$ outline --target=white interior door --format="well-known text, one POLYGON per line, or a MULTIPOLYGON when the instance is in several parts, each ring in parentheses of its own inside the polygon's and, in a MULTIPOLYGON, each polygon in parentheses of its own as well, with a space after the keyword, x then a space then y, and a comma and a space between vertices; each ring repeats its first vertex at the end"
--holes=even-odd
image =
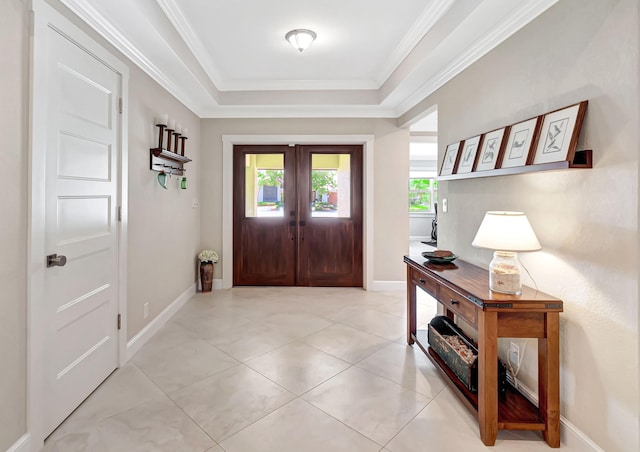
POLYGON ((47 255, 57 254, 66 258, 65 266, 48 266, 44 273, 45 288, 43 322, 46 327, 45 350, 44 425, 45 435, 53 431, 118 365, 117 315, 118 311, 118 235, 117 220, 119 135, 120 131, 119 104, 122 76, 52 28, 48 28, 46 138, 45 250, 47 255))

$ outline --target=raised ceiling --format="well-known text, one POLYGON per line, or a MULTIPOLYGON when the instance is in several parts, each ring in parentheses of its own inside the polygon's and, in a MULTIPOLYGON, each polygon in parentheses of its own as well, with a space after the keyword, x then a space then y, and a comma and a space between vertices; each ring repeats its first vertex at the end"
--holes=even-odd
POLYGON ((555 0, 194 0, 60 0, 69 8, 200 117, 398 117, 554 4, 555 0), (305 52, 297 52, 284 38, 285 32, 295 28, 308 28, 317 32, 318 38, 305 52))

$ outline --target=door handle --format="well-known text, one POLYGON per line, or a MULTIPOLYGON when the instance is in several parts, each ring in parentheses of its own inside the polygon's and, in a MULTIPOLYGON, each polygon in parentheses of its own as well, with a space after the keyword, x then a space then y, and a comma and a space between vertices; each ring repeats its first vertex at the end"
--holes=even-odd
POLYGON ((48 268, 56 266, 61 266, 61 267, 66 265, 67 260, 66 256, 62 255, 58 256, 57 254, 47 255, 47 266, 48 268))

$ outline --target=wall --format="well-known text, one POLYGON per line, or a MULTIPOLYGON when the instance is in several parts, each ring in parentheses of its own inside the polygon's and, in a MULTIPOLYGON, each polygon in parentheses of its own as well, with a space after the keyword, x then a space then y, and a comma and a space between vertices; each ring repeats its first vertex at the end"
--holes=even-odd
MULTIPOLYGON (((199 247, 199 210, 191 208, 192 198, 198 198, 199 180, 200 119, 133 65, 129 63, 130 71, 129 151, 128 280, 128 338, 132 337, 178 296, 196 282, 196 257, 199 247), (168 190, 162 189, 149 169, 149 148, 155 145, 157 137, 152 118, 160 113, 168 113, 191 130, 186 154, 195 161, 187 165, 190 187, 185 191, 176 189, 175 185, 168 190), (146 300, 150 302, 150 317, 143 319, 143 304, 146 300)), ((4 168, 11 168, 4 175, 5 186, 0 201, 0 210, 5 213, 0 221, 0 284, 2 291, 0 298, 0 358, 3 362, 0 383, 0 451, 9 448, 27 431, 26 407, 27 393, 27 252, 29 183, 28 179, 29 55, 29 19, 28 2, 20 0, 3 0, 0 22, 0 93, 0 125, 5 147, 0 153, 0 162, 4 168)), ((126 59, 77 19, 55 0, 51 4, 122 60, 126 59)))
POLYGON ((200 151, 200 119, 138 69, 131 66, 129 118, 129 189, 128 322, 128 334, 129 340, 198 279, 197 262, 200 240, 200 210, 192 207, 193 199, 199 199, 200 151), (153 118, 161 113, 167 113, 190 132, 184 154, 193 161, 185 164, 188 186, 186 190, 178 189, 176 183, 179 177, 170 178, 167 190, 163 189, 156 180, 157 173, 149 170, 149 148, 157 146, 157 129, 153 124, 153 118), (147 301, 151 305, 148 319, 143 319, 143 306, 147 301))
MULTIPOLYGON (((202 246, 222 251, 222 135, 308 135, 375 134, 374 151, 374 255, 374 281, 404 281, 405 273, 401 257, 408 252, 408 227, 407 202, 398 203, 398 199, 407 200, 409 130, 395 127, 395 121, 380 119, 211 119, 202 121, 202 197, 201 228, 202 246)), ((222 265, 215 265, 215 279, 222 279, 222 265)), ((221 255, 221 259, 229 258, 221 255)))
POLYGON ((432 224, 435 214, 424 214, 420 216, 410 216, 409 221, 410 228, 409 229, 409 234, 411 238, 416 239, 430 241, 431 239, 432 228, 432 224))
MULTIPOLYGON (((439 215, 439 245, 475 263, 487 267, 492 252, 470 247, 485 210, 525 210, 542 244, 542 252, 523 254, 522 259, 542 290, 566 301, 561 320, 561 414, 606 451, 639 450, 638 427, 638 148, 639 101, 638 96, 638 3, 634 0, 614 0, 591 2, 566 0, 559 3, 428 98, 401 119, 401 123, 436 103, 439 116, 439 140, 442 150, 447 144, 586 99, 590 100, 579 148, 594 150, 594 169, 445 182, 440 184, 440 199, 449 198, 449 213, 439 215)), ((528 340, 522 379, 528 387, 536 388, 536 343, 528 340)))
POLYGON ((0 199, 0 256, 0 358, 2 365, 0 378, 0 450, 6 450, 26 432, 26 332, 27 312, 26 293, 27 221, 28 179, 27 175, 28 115, 27 105, 29 72, 28 65, 29 41, 27 24, 28 20, 27 2, 11 0, 3 2, 0 18, 0 103, 0 133, 3 138, 3 148, 0 152, 0 166, 6 169, 3 178, 4 185, 0 199))

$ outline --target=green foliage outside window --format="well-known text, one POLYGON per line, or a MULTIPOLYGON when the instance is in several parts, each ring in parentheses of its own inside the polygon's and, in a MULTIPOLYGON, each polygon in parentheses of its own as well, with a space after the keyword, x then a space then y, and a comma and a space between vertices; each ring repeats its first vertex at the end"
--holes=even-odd
POLYGON ((337 189, 337 170, 312 170, 311 174, 311 178, 312 190, 317 194, 315 195, 319 197, 324 194, 329 194, 337 189))
POLYGON ((423 212, 427 213, 434 212, 433 204, 437 201, 437 182, 435 179, 423 178, 413 178, 409 180, 409 212, 423 212))
POLYGON ((257 171, 257 175, 258 183, 259 187, 266 186, 283 187, 284 181, 284 169, 260 169, 257 171))

